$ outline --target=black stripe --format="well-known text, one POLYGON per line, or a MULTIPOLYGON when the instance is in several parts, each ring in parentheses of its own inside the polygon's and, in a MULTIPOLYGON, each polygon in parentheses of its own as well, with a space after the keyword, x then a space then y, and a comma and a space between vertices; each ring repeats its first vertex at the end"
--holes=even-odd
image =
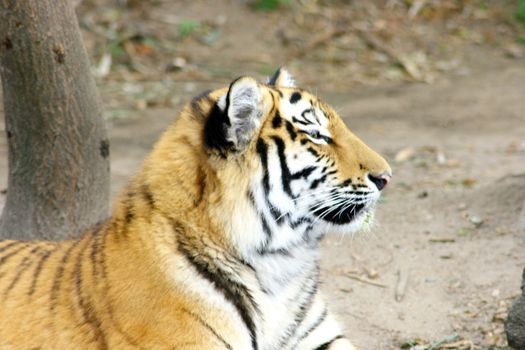
POLYGON ((88 300, 84 298, 83 291, 82 263, 85 252, 90 246, 90 244, 94 244, 94 236, 92 235, 86 238, 87 242, 79 251, 76 259, 74 275, 75 277, 75 290, 78 297, 78 305, 81 311, 83 317, 86 323, 90 324, 94 334, 94 340, 98 342, 101 349, 108 349, 106 337, 102 329, 100 320, 96 316, 94 307, 88 300))
POLYGON ((267 247, 257 248, 257 253, 262 256, 265 255, 279 255, 285 257, 289 257, 291 256, 291 252, 287 249, 283 248, 275 249, 267 249, 267 247))
POLYGON ((290 121, 286 120, 285 125, 286 123, 286 129, 289 135, 293 142, 294 141, 295 141, 297 137, 297 133, 293 125, 290 121))
POLYGON ((143 184, 141 187, 141 192, 142 196, 148 205, 150 209, 154 209, 155 207, 155 201, 154 197, 147 184, 143 184))
POLYGON ((33 274, 33 279, 31 285, 27 294, 30 296, 35 292, 37 283, 38 282, 38 278, 43 268, 44 264, 51 255, 56 249, 55 247, 55 249, 48 251, 42 256, 38 262, 33 274))
MULTIPOLYGON (((104 295, 109 295, 109 284, 107 280, 106 257, 106 243, 110 230, 113 234, 119 230, 117 222, 113 220, 111 227, 103 228, 96 234, 100 237, 100 246, 97 252, 98 259, 94 262, 100 267, 100 277, 101 281, 98 280, 98 273, 97 278, 94 282, 97 289, 100 282, 104 283, 102 285, 104 289, 104 295)), ((146 350, 139 346, 132 336, 124 331, 118 321, 115 317, 112 304, 106 300, 105 306, 105 310, 114 326, 116 331, 133 347, 146 350)))
POLYGON ((307 126, 313 124, 311 123, 310 123, 300 120, 295 117, 292 117, 292 121, 296 123, 301 124, 307 126))
POLYGON ((348 186, 352 184, 352 179, 350 178, 342 182, 340 186, 343 187, 344 187, 348 186))
MULTIPOLYGON (((279 348, 285 348, 291 338, 292 332, 297 331, 306 317, 312 306, 318 291, 318 282, 319 268, 317 268, 313 279, 307 279, 300 289, 301 294, 307 288, 306 283, 313 283, 308 291, 307 291, 303 301, 299 307, 299 311, 294 318, 293 323, 289 325, 289 326, 283 335, 288 339, 281 339, 279 348)), ((293 300, 297 300, 300 296, 296 296, 293 300)))
POLYGON ((282 124, 282 119, 279 113, 280 112, 276 112, 276 113, 273 119, 272 120, 272 127, 275 129, 279 128, 282 124))
POLYGON ((280 68, 276 70, 276 71, 269 80, 267 85, 276 86, 277 81, 279 78, 281 74, 281 68, 280 68))
POLYGON ((326 174, 321 177, 317 179, 315 179, 312 183, 311 182, 310 189, 314 190, 313 189, 317 188, 319 184, 325 182, 327 178, 327 174, 326 174))
POLYGON ((24 241, 25 245, 5 255, 0 258, 0 265, 4 264, 6 261, 28 247, 29 247, 29 245, 26 241, 25 243, 24 241))
MULTIPOLYGON (((197 271, 200 275, 214 285, 214 286, 236 309, 247 328, 250 334, 252 341, 252 346, 253 350, 257 350, 256 327, 251 315, 256 306, 252 296, 245 286, 229 278, 228 274, 219 267, 211 263, 212 259, 204 260, 206 257, 201 254, 197 255, 193 255, 189 249, 182 241, 178 240, 178 251, 185 256, 188 261, 197 271)), ((173 228, 178 231, 177 227, 173 228)))
POLYGON ((314 116, 315 119, 315 110, 312 108, 310 108, 305 110, 301 113, 302 118, 305 120, 310 124, 315 124, 315 122, 306 117, 307 112, 308 113, 312 113, 314 116))
POLYGON ((264 215, 263 214, 259 214, 261 215, 261 222, 263 230, 267 238, 267 242, 269 242, 271 240, 272 236, 272 232, 266 219, 264 215))
POLYGON ((11 242, 1 247, 0 248, 0 253, 2 253, 6 251, 10 248, 23 243, 27 243, 27 241, 11 241, 11 242))
POLYGON ((313 331, 319 327, 326 318, 328 314, 327 310, 328 309, 324 308, 322 313, 318 318, 314 324, 309 327, 306 332, 303 333, 299 338, 298 343, 299 343, 310 335, 313 331))
POLYGON ((266 244, 268 244, 271 239, 272 235, 272 232, 267 220, 263 213, 259 212, 254 196, 254 194, 250 191, 248 194, 248 198, 251 204, 254 208, 261 219, 261 223, 263 231, 267 237, 265 245, 266 244))
POLYGON ((339 335, 337 336, 331 340, 321 345, 314 349, 315 350, 324 350, 328 349, 331 344, 337 340, 343 338, 343 336, 341 335, 339 335))
POLYGON ((6 297, 9 293, 15 286, 21 277, 24 272, 32 265, 34 256, 32 254, 36 253, 41 248, 38 246, 36 246, 28 253, 32 255, 25 256, 18 266, 17 271, 15 276, 12 280, 10 284, 7 289, 4 290, 4 297, 6 297))
POLYGON ((205 114, 202 108, 201 103, 204 99, 208 100, 210 99, 209 94, 212 90, 206 90, 195 97, 191 100, 190 105, 192 109, 194 118, 195 117, 204 118, 205 114))
POLYGON ((268 194, 270 189, 269 181, 268 160, 268 147, 266 143, 261 139, 259 138, 256 145, 256 150, 261 160, 262 165, 263 169, 263 178, 262 182, 263 184, 263 188, 266 194, 268 194))
POLYGON ((303 178, 307 179, 310 174, 318 168, 314 166, 308 166, 297 172, 291 175, 293 180, 303 178))
POLYGON ((184 308, 181 310, 194 318, 213 334, 225 347, 226 349, 233 350, 232 346, 221 336, 217 333, 213 327, 212 327, 199 316, 196 314, 184 308))
POLYGON ((95 236, 91 246, 91 251, 90 255, 92 268, 92 276, 94 280, 96 280, 98 276, 98 255, 100 250, 101 244, 102 233, 99 231, 94 233, 95 236))
POLYGON ((292 198, 294 197, 291 190, 290 186, 291 178, 291 174, 286 161, 285 150, 285 145, 283 140, 277 136, 273 136, 272 138, 276 144, 281 168, 281 178, 283 190, 292 198))
POLYGON ((301 93, 298 92, 294 92, 290 97, 290 103, 294 104, 298 102, 302 97, 301 93))
POLYGON ((127 197, 125 201, 125 224, 128 225, 135 218, 133 202, 133 199, 135 195, 135 192, 132 191, 128 192, 127 197))
POLYGON ((307 217, 301 217, 293 221, 290 221, 290 226, 292 229, 296 229, 299 226, 305 223, 307 223, 311 224, 313 220, 307 217))
POLYGON ((307 150, 310 153, 316 157, 319 157, 319 153, 314 149, 312 147, 308 147, 307 150))
POLYGON ((270 203, 268 198, 266 198, 266 202, 271 215, 272 215, 272 217, 277 224, 282 224, 286 216, 287 218, 288 216, 288 214, 284 215, 276 208, 270 203))
POLYGON ((58 304, 58 298, 60 289, 60 285, 65 271, 65 266, 69 259, 72 251, 80 242, 80 240, 76 240, 78 241, 73 242, 69 248, 65 252, 62 259, 59 263, 58 267, 56 271, 52 286, 50 293, 50 310, 54 310, 58 304))

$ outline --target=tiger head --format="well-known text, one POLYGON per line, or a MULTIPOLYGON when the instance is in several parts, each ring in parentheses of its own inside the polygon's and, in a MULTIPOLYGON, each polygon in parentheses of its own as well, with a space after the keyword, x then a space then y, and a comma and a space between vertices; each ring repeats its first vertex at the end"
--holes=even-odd
POLYGON ((162 162, 166 177, 160 176, 156 197, 159 203, 164 201, 166 211, 177 217, 210 222, 210 226, 228 232, 237 246, 244 250, 282 250, 307 242, 316 242, 327 232, 354 232, 371 220, 373 208, 382 190, 391 178, 391 170, 387 162, 352 133, 333 109, 311 93, 295 87, 288 72, 280 68, 267 84, 261 84, 249 77, 242 77, 232 82, 229 87, 204 94, 196 98, 184 110, 180 118, 157 146, 151 159, 162 162))

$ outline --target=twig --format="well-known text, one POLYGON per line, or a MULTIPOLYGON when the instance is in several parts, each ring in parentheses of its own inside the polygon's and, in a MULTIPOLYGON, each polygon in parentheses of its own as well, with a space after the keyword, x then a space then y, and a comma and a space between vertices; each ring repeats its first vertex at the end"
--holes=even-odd
POLYGON ((466 350, 470 350, 474 349, 474 345, 472 341, 468 340, 462 340, 447 344, 442 344, 439 349, 449 349, 466 350))
POLYGON ((364 42, 371 48, 384 53, 387 55, 402 67, 413 80, 422 81, 424 77, 420 71, 415 64, 402 55, 392 48, 383 43, 374 37, 366 31, 356 28, 356 31, 364 42))
POLYGON ((456 335, 452 335, 444 338, 438 341, 437 341, 430 346, 428 350, 438 350, 442 348, 442 346, 446 344, 446 343, 453 342, 457 341, 459 338, 460 337, 456 335))
POLYGON ((404 298, 408 281, 409 276, 409 272, 410 271, 406 270, 399 269, 397 273, 397 281, 395 291, 395 300, 399 302, 404 298))
POLYGON ((313 37, 313 39, 308 42, 305 46, 289 56, 288 60, 296 59, 300 59, 313 50, 319 46, 327 44, 330 40, 341 36, 351 31, 347 28, 333 28, 326 32, 313 37))
POLYGON ((363 283, 375 286, 382 288, 387 288, 387 285, 369 280, 357 275, 349 273, 346 273, 345 276, 351 279, 353 279, 363 283))
POLYGON ((429 238, 429 242, 436 243, 452 243, 456 241, 455 238, 449 237, 437 237, 433 238, 429 238))

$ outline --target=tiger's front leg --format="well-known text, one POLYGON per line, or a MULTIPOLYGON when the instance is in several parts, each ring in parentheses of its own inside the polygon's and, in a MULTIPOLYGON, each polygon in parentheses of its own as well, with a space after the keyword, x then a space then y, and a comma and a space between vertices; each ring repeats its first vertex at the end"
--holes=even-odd
POLYGON ((309 322, 303 325, 299 331, 299 341, 296 347, 291 348, 302 350, 357 350, 352 344, 344 335, 338 323, 328 311, 321 297, 318 294, 307 318, 309 322))

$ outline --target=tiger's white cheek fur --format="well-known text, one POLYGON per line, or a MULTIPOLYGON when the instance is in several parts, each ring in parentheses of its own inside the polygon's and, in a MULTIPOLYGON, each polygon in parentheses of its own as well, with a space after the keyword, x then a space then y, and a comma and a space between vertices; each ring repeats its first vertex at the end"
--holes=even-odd
POLYGON ((271 146, 268 160, 268 168, 270 183, 270 188, 269 199, 270 203, 282 213, 286 213, 291 212, 294 208, 294 203, 292 199, 284 192, 281 181, 282 175, 282 171, 278 156, 275 154, 276 150, 274 144, 272 148, 271 146))
MULTIPOLYGON (((265 237, 262 231, 260 215, 253 206, 253 203, 239 199, 240 203, 233 208, 233 212, 230 219, 228 230, 232 235, 233 240, 243 256, 247 256, 251 252, 257 247, 261 246, 265 242, 265 237)), ((253 193, 254 197, 256 197, 258 193, 253 193)))

